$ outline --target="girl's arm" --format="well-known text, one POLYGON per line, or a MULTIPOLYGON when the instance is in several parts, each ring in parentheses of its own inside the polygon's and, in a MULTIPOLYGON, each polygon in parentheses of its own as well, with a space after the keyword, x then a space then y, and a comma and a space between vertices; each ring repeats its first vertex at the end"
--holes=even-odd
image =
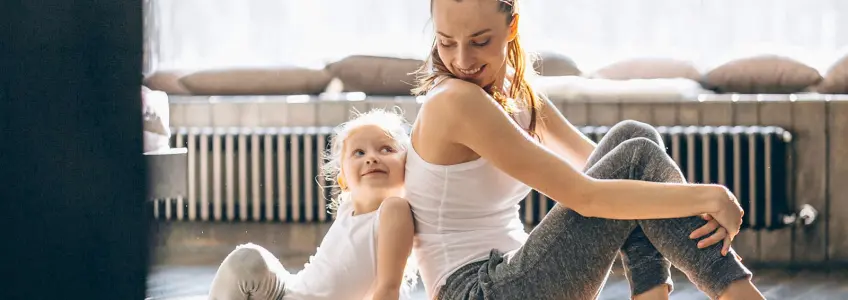
POLYGON ((374 300, 390 299, 395 300, 399 299, 401 286, 408 258, 412 249, 414 232, 413 219, 410 207, 406 200, 401 198, 387 198, 381 205, 377 243, 377 279, 373 295, 374 300))
MULTIPOLYGON (((508 116, 501 106, 478 86, 461 80, 449 79, 431 92, 428 100, 423 104, 419 114, 424 119, 420 123, 436 127, 433 131, 443 133, 438 138, 467 147, 490 162, 501 170, 531 187, 585 216, 613 219, 651 219, 693 216, 703 213, 715 213, 730 208, 729 204, 718 201, 724 199, 731 202, 724 189, 719 186, 646 182, 633 180, 600 180, 589 177, 573 167, 559 156, 535 142, 508 116)), ((428 138, 436 135, 421 135, 428 138)))

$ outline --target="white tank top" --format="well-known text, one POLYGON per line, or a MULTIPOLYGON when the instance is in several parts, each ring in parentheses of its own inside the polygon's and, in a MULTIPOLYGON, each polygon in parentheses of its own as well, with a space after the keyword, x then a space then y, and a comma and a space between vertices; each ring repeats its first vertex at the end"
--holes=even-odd
MULTIPOLYGON (((434 296, 452 272, 469 263, 486 259, 493 248, 506 253, 518 249, 525 242, 528 236, 519 217, 519 204, 531 190, 528 186, 505 173, 483 158, 468 162, 452 165, 436 165, 427 162, 420 157, 410 143, 407 157, 405 178, 406 196, 412 208, 416 229, 416 241, 413 249, 418 265, 420 274, 428 297, 434 296)), ((529 112, 524 111, 517 116, 518 123, 526 129, 529 122, 529 112)))
POLYGON ((323 239, 315 254, 300 272, 286 279, 284 300, 370 299, 371 288, 376 278, 376 247, 380 208, 372 212, 354 216, 352 203, 346 201, 339 204, 338 216, 323 239))

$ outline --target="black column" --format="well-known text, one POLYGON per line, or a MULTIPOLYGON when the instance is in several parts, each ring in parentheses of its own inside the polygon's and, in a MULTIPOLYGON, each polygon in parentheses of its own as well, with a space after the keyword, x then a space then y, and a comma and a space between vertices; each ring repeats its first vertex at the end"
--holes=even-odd
POLYGON ((0 185, 2 257, 0 299, 144 299, 148 255, 148 215, 144 201, 146 167, 142 155, 142 129, 140 95, 142 50, 141 1, 88 0, 3 0, 0 6, 0 61, 0 124, 2 128, 0 172, 4 175, 0 185))

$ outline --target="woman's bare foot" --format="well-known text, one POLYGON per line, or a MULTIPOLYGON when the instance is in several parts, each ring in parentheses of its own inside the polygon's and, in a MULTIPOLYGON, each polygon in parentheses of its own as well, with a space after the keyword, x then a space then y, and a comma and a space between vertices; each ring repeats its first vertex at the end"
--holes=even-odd
POLYGON ((719 300, 748 299, 754 300, 761 299, 766 299, 753 284, 750 280, 739 280, 730 284, 725 290, 719 298, 719 300))

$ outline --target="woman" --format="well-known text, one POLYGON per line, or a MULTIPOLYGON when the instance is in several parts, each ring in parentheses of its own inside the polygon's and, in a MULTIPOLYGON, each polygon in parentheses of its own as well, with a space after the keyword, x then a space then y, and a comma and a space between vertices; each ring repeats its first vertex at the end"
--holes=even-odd
POLYGON ((517 36, 519 16, 512 0, 430 0, 436 40, 415 92, 427 95, 413 127, 407 162, 406 189, 416 224, 415 254, 428 296, 440 299, 595 299, 617 254, 621 253, 634 298, 667 299, 670 291, 669 262, 681 270, 707 295, 721 299, 759 299, 763 298, 751 282, 751 273, 733 254, 729 244, 740 228, 742 211, 733 195, 722 186, 686 184, 679 169, 665 153, 661 139, 652 126, 632 121, 616 125, 597 146, 580 134, 549 102, 536 96, 524 78, 525 58, 517 36), (532 187, 558 202, 528 236, 524 231, 516 207, 532 187))

